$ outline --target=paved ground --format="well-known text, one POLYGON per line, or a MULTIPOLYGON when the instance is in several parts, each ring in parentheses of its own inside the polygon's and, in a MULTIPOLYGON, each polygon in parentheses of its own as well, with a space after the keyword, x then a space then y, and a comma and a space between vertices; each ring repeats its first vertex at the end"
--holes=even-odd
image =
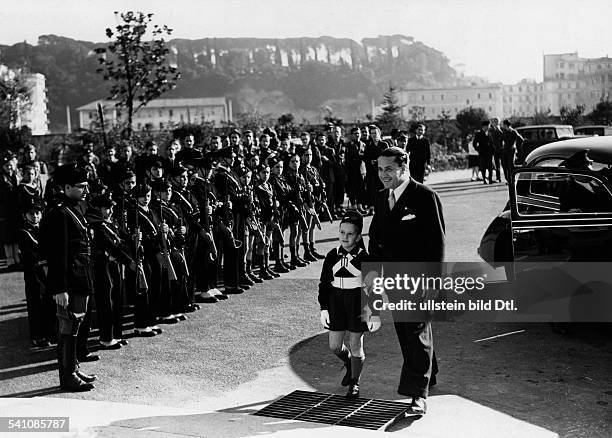
MULTIPOLYGON (((70 416, 71 431, 67 436, 179 436, 244 437, 264 434, 275 436, 343 436, 380 435, 380 433, 308 423, 284 421, 247 415, 295 389, 342 394, 338 382, 343 372, 326 347, 326 336, 317 323, 317 307, 314 298, 320 263, 256 287, 242 296, 202 309, 184 323, 169 328, 164 335, 151 340, 133 339, 129 347, 116 352, 101 352, 102 361, 84 366, 102 377, 95 390, 85 394, 62 394, 57 389, 54 351, 32 351, 27 348, 27 331, 20 274, 6 274, 0 277, 0 397, 0 416, 31 415, 70 416), (282 307, 284 312, 270 311, 282 307)), ((612 334, 596 327, 582 327, 571 337, 558 337, 545 324, 439 323, 434 327, 441 371, 440 382, 428 399, 429 413, 417 422, 403 421, 392 429, 396 435, 433 437, 452 436, 610 436, 612 432, 612 334), (473 341, 520 330, 516 335, 480 342, 473 341)), ((478 260, 475 249, 487 223, 501 209, 507 197, 504 185, 485 186, 467 181, 468 171, 434 173, 429 180, 441 194, 447 220, 449 260, 478 260)), ((403 401, 395 392, 401 355, 391 325, 386 320, 380 332, 366 338, 367 359, 361 393, 370 397, 403 401)), ((323 250, 335 245, 336 225, 327 224, 319 235, 323 250)))

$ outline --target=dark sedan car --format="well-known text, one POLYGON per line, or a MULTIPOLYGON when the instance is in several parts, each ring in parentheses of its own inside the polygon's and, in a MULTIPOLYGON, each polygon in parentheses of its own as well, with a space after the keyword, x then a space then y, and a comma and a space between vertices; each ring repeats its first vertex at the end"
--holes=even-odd
POLYGON ((478 249, 480 257, 494 268, 503 267, 510 283, 528 275, 540 282, 560 282, 560 287, 573 282, 598 282, 607 292, 606 301, 612 297, 612 208, 612 137, 590 137, 557 142, 542 146, 528 155, 524 166, 515 168, 509 190, 509 201, 501 213, 495 218, 486 231, 478 249))

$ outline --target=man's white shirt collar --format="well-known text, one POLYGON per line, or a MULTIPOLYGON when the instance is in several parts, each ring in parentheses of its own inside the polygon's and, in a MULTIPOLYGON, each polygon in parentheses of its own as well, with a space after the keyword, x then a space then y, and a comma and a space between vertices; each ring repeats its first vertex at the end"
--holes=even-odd
POLYGON ((410 182, 410 177, 408 177, 405 181, 396 188, 393 190, 395 199, 396 203, 407 187, 410 182))

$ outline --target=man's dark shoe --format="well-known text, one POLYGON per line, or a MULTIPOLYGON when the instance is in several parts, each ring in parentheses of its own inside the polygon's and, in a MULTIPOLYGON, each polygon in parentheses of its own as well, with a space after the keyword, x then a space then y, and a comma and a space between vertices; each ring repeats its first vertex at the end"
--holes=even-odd
POLYGON ((78 370, 77 369, 76 374, 80 379, 86 383, 90 383, 94 382, 97 378, 97 375, 95 374, 85 374, 78 370))
POLYGON ((155 325, 156 326, 151 326, 150 328, 155 335, 162 334, 163 332, 163 331, 159 326, 155 325))
POLYGON ((341 385, 345 387, 350 385, 352 378, 352 373, 351 364, 349 360, 348 362, 346 362, 344 366, 346 367, 346 372, 342 380, 341 385))
POLYGON ((245 291, 241 288, 237 287, 226 287, 224 291, 224 294, 241 294, 245 291))
POLYGON ((46 339, 36 339, 38 340, 33 340, 32 343, 33 347, 38 348, 46 348, 51 347, 51 343, 46 339))
POLYGON ((175 314, 174 317, 180 321, 185 321, 187 320, 187 316, 181 313, 177 314, 175 314))
POLYGON ((204 303, 214 303, 218 302, 218 299, 207 292, 200 292, 195 298, 197 302, 204 303))
POLYGON ((100 356, 92 353, 89 353, 83 356, 78 356, 77 359, 80 362, 91 362, 98 361, 100 358, 100 356))
POLYGON ((135 329, 134 331, 134 335, 140 337, 154 337, 157 333, 152 330, 146 329, 135 329))
POLYGON ((79 378, 76 373, 72 373, 68 375, 60 376, 60 388, 65 391, 70 392, 81 392, 88 391, 94 388, 94 386, 92 383, 88 383, 79 378))
POLYGON ((423 415, 426 413, 426 408, 427 410, 425 398, 420 397, 413 397, 412 401, 410 405, 410 411, 412 414, 423 415))
POLYGON ((349 386, 348 393, 347 391, 346 398, 349 399, 354 399, 359 398, 360 393, 359 390, 359 384, 356 382, 352 382, 349 386))
POLYGON ((127 339, 122 339, 124 338, 118 340, 118 342, 123 346, 127 346, 129 343, 127 339))

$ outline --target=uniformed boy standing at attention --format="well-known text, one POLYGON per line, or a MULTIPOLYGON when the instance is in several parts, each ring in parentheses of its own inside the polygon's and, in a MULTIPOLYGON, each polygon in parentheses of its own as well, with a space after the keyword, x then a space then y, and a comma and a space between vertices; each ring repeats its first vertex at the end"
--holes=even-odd
POLYGON ((320 319, 323 326, 329 330, 329 346, 333 353, 343 361, 347 370, 342 382, 342 386, 349 386, 346 398, 359 398, 359 381, 365 357, 363 345, 363 334, 367 331, 376 331, 380 326, 380 322, 364 322, 361 317, 362 309, 362 290, 361 263, 367 259, 367 253, 361 243, 361 235, 363 224, 363 218, 357 213, 352 213, 341 219, 339 230, 340 246, 331 250, 326 256, 322 268, 318 298, 321 310, 320 319), (349 332, 349 349, 344 345, 345 332, 349 332))

